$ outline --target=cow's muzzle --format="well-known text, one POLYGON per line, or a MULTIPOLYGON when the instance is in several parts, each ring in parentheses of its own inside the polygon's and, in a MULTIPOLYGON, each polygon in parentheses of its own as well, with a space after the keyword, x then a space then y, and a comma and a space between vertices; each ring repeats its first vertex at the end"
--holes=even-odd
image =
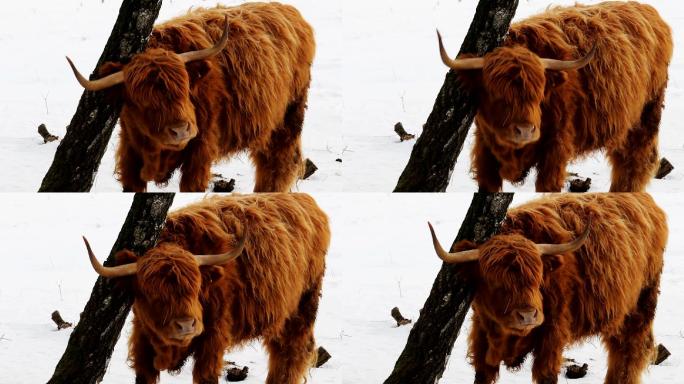
POLYGON ((537 327, 542 324, 543 320, 543 315, 540 311, 535 308, 530 307, 528 308, 517 309, 512 312, 513 320, 511 324, 510 323, 511 328, 521 331, 526 332, 531 330, 537 327))
POLYGON ((190 123, 184 122, 175 124, 167 127, 169 134, 173 141, 180 142, 186 141, 191 139, 196 136, 190 128, 190 123))
POLYGON ((516 124, 514 127, 514 131, 511 140, 516 144, 521 145, 525 145, 539 140, 540 134, 539 129, 533 124, 516 124))
POLYGON ((185 318, 178 318, 173 320, 171 324, 173 331, 172 338, 179 340, 185 340, 189 338, 195 337, 197 334, 197 319, 190 317, 185 318))
POLYGON ((170 146, 183 146, 197 135, 197 132, 192 130, 189 122, 179 122, 166 127, 167 137, 166 144, 170 146))

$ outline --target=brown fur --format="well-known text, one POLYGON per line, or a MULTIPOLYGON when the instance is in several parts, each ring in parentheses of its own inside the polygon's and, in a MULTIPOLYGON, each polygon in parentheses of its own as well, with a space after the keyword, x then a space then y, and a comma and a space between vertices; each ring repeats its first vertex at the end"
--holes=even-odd
POLYGON ((107 63, 100 73, 108 73, 123 69, 126 83, 113 89, 113 94, 124 102, 120 117, 122 130, 116 157, 116 170, 125 191, 144 191, 148 181, 165 184, 178 167, 181 171, 180 191, 205 191, 210 178, 210 166, 215 161, 247 149, 256 167, 256 192, 288 192, 302 168, 301 133, 310 81, 310 70, 315 50, 313 30, 294 7, 277 3, 249 3, 233 7, 199 8, 155 27, 145 51, 133 57, 129 64, 107 63), (184 65, 177 54, 210 47, 221 37, 226 14, 229 22, 229 42, 224 51, 209 59, 184 65), (167 126, 187 121, 195 138, 181 145, 169 144, 171 132, 167 126))
MULTIPOLYGON (((325 266, 325 257, 330 239, 327 217, 310 196, 303 194, 261 194, 245 196, 210 197, 169 214, 157 245, 139 259, 137 275, 125 282, 135 293, 133 329, 129 344, 129 356, 137 377, 136 383, 157 383, 160 370, 179 371, 189 356, 194 357, 193 382, 198 383, 217 383, 222 369, 224 351, 257 338, 261 339, 269 352, 268 384, 301 384, 315 355, 313 330, 325 266), (225 252, 235 246, 236 238, 240 238, 248 233, 244 251, 238 258, 222 266, 199 266, 191 254, 215 254, 225 252), (170 338, 172 319, 190 317, 196 319, 199 335, 182 342, 170 338)), ((129 251, 123 251, 116 256, 120 264, 134 261, 138 258, 129 251)))
POLYGON ((472 169, 481 191, 500 192, 503 178, 515 183, 523 182, 531 168, 537 169, 536 191, 560 191, 564 184, 566 164, 595 150, 604 150, 613 166, 611 191, 642 191, 654 174, 658 163, 657 137, 673 46, 671 30, 653 7, 635 2, 606 2, 591 6, 554 7, 541 14, 512 24, 503 46, 484 56, 485 63, 482 70, 460 72, 462 79, 480 102, 476 120, 475 144, 472 154, 472 169), (595 44, 598 50, 589 65, 578 70, 558 71, 544 70, 539 58, 573 60, 589 52, 595 44), (509 141, 515 124, 535 124, 539 139, 522 147, 509 141))
MULTIPOLYGON (((530 202, 509 211, 499 233, 480 246, 480 260, 464 264, 463 275, 476 280, 477 289, 473 303, 473 322, 469 340, 469 354, 476 373, 476 383, 492 383, 496 381, 501 361, 510 369, 518 368, 530 352, 533 356, 532 374, 535 383, 556 383, 561 366, 563 348, 594 335, 600 335, 608 351, 608 369, 605 380, 607 384, 638 384, 654 348, 652 328, 668 232, 665 215, 649 195, 642 193, 614 194, 554 195, 530 202), (592 223, 588 239, 578 251, 556 255, 540 255, 532 243, 557 243, 568 242, 584 231, 591 216, 592 223), (520 331, 510 327, 517 308, 533 308, 539 311, 542 324, 530 330, 520 331)), ((456 250, 473 249, 475 245, 466 241, 456 245, 456 250)))

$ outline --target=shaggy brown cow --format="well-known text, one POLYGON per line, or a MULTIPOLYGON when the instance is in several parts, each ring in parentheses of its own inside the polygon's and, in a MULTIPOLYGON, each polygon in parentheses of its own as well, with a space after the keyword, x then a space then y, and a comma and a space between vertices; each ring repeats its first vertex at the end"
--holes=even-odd
POLYGON ((481 58, 450 59, 439 38, 442 59, 447 66, 459 71, 460 78, 478 101, 474 150, 472 154, 472 169, 481 191, 501 191, 503 179, 521 184, 532 167, 537 169, 536 191, 560 191, 564 184, 568 162, 597 150, 605 150, 612 165, 611 191, 642 191, 654 175, 659 160, 657 138, 673 46, 670 28, 651 6, 634 2, 606 2, 592 6, 554 7, 541 14, 511 25, 508 35, 502 46, 481 58), (584 54, 582 59, 572 60, 584 54))
POLYGON ((169 214, 157 245, 139 258, 127 249, 117 254, 118 267, 104 267, 98 262, 86 240, 91 263, 99 274, 106 277, 119 277, 122 284, 132 289, 135 299, 133 305, 133 330, 129 343, 129 357, 136 374, 136 383, 157 383, 160 370, 179 371, 190 354, 194 357, 193 382, 198 383, 217 383, 222 368, 224 351, 257 338, 261 339, 270 354, 267 384, 301 384, 315 357, 313 329, 316 316, 330 235, 327 217, 310 196, 302 194, 262 194, 249 196, 211 197, 169 214))
POLYGON ((510 210, 499 233, 478 246, 467 241, 456 244, 454 253, 446 253, 439 244, 430 225, 436 252, 447 263, 463 263, 462 276, 474 281, 477 288, 473 303, 473 322, 469 340, 469 355, 476 372, 475 383, 495 383, 501 361, 511 370, 520 367, 529 353, 533 354, 532 376, 536 383, 556 383, 561 366, 563 349, 568 345, 599 334, 608 351, 608 367, 605 384, 640 384, 640 377, 652 355, 654 344, 652 329, 668 232, 665 214, 646 193, 619 194, 557 195, 543 198, 510 210))
POLYGON ((148 181, 165 184, 178 167, 181 171, 180 191, 205 191, 210 179, 210 167, 214 161, 248 149, 256 168, 255 192, 287 192, 302 171, 301 133, 310 81, 310 70, 315 50, 313 30, 294 7, 277 3, 250 3, 232 7, 200 8, 155 27, 145 51, 136 55, 127 64, 107 63, 100 72, 109 76, 89 82, 71 65, 78 80, 87 89, 93 91, 109 88, 115 99, 124 102, 120 117, 121 135, 116 157, 116 170, 125 191, 144 191, 148 181))

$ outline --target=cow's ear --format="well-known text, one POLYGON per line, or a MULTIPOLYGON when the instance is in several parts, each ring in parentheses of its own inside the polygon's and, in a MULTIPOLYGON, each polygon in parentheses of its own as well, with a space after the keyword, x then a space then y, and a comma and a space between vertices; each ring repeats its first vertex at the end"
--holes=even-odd
POLYGON ((122 265, 137 262, 138 258, 138 256, 133 252, 127 249, 125 249, 116 253, 115 258, 116 265, 122 265))
POLYGON ((197 82, 205 77, 209 73, 212 68, 212 64, 206 60, 200 60, 196 61, 193 61, 186 64, 186 69, 188 73, 190 80, 191 85, 193 85, 197 82))
POLYGON ((562 255, 557 255, 543 255, 542 257, 544 268, 545 274, 549 274, 554 272, 563 266, 564 261, 562 255))
MULTIPOLYGON (((120 251, 115 254, 115 265, 123 265, 138 262, 138 256, 133 252, 129 250, 125 249, 120 251)), ((118 288, 128 290, 135 289, 135 276, 127 276, 123 277, 114 278, 113 280, 118 288)))
POLYGON ((464 90, 465 90, 473 97, 479 97, 483 87, 482 82, 482 70, 465 70, 463 71, 458 71, 457 75, 464 90))
MULTIPOLYGON (((455 71, 461 85, 470 95, 474 97, 478 97, 481 92, 483 85, 483 77, 481 69, 474 69, 472 70, 467 70, 455 71)), ((464 54, 457 57, 460 59, 477 57, 476 55, 470 54, 464 54)))
POLYGON ((457 252, 475 249, 477 248, 477 244, 472 241, 468 240, 462 240, 460 241, 454 245, 452 252, 457 252))
MULTIPOLYGON (((122 84, 119 84, 109 88, 103 90, 109 103, 121 102, 123 100, 124 92, 124 88, 122 84)), ((117 62, 106 62, 102 64, 98 70, 98 74, 100 78, 123 70, 124 64, 117 62)))
MULTIPOLYGON (((467 281, 472 282, 476 281, 480 275, 479 262, 467 262, 458 265, 458 273, 461 277, 467 281)), ((478 245, 472 241, 468 240, 462 240, 455 244, 452 250, 453 252, 457 252, 474 249, 478 248, 478 245)))
POLYGON ((208 283, 212 284, 224 278, 225 272, 224 268, 217 266, 206 266, 201 269, 203 280, 208 283))
POLYGON ((546 91, 551 90, 564 84, 568 78, 568 74, 564 71, 548 70, 545 72, 546 80, 546 91))

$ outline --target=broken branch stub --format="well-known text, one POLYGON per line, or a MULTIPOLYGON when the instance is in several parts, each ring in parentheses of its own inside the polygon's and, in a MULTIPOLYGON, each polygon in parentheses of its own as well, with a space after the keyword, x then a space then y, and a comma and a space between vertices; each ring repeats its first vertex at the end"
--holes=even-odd
POLYGON ((330 357, 332 357, 328 351, 323 348, 323 347, 319 346, 317 350, 317 357, 315 365, 315 368, 319 368, 332 358, 330 357))
POLYGON ((394 131, 398 134, 401 142, 413 139, 415 138, 415 134, 409 134, 404 128, 402 122, 397 122, 394 127, 394 131))
POLYGON ((391 311, 391 315, 393 318, 397 323, 397 327, 398 327, 412 323, 412 319, 407 319, 403 317, 398 308, 399 307, 393 307, 391 311))
POLYGON ((60 330, 71 327, 74 325, 72 323, 64 321, 59 312, 60 311, 54 310, 51 315, 51 319, 54 321, 57 326, 57 329, 60 330))

